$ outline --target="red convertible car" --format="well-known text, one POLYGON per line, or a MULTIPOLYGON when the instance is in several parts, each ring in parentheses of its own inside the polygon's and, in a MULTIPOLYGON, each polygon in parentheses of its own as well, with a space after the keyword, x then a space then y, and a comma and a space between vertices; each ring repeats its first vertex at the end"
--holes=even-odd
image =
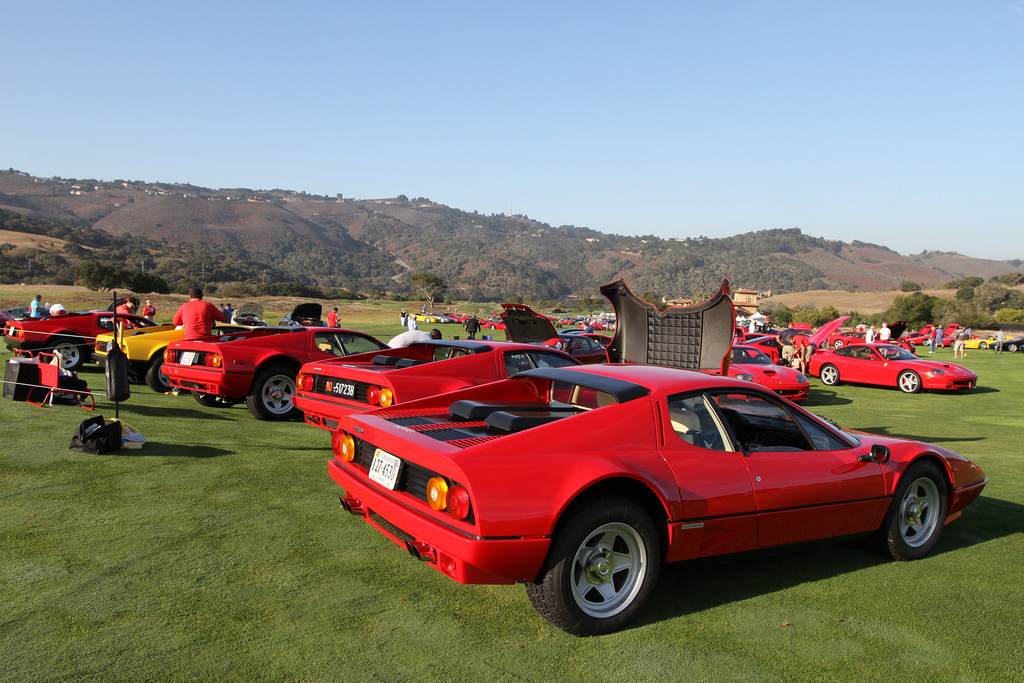
POLYGON ((821 351, 812 356, 808 370, 811 375, 820 377, 823 383, 830 386, 836 385, 841 381, 895 387, 906 393, 915 393, 921 390, 957 390, 975 388, 977 381, 977 373, 957 364, 922 359, 901 347, 892 344, 862 343, 846 346, 838 349, 821 351))
POLYGON ((251 331, 223 336, 216 340, 172 341, 164 352, 163 371, 172 387, 190 390, 200 404, 208 407, 227 406, 244 400, 251 414, 260 420, 286 420, 299 413, 293 403, 296 376, 302 364, 315 360, 324 360, 388 348, 382 341, 361 332, 335 328, 262 327, 251 331))
MULTIPOLYGON (((41 318, 29 318, 6 321, 3 329, 7 349, 20 349, 34 355, 41 351, 60 353, 63 359, 63 368, 76 372, 90 357, 96 338, 100 334, 114 331, 113 312, 76 312, 61 316, 41 318)), ((144 317, 136 315, 117 314, 118 323, 128 329, 137 329, 156 326, 155 322, 144 317)))
POLYGON ((540 367, 566 367, 580 363, 563 352, 542 346, 504 342, 461 340, 433 340, 414 343, 407 347, 364 353, 338 360, 316 361, 303 365, 296 379, 295 406, 303 412, 308 423, 331 430, 336 429, 340 415, 403 403, 412 400, 503 379, 517 372, 540 367))
POLYGON ((809 390, 809 383, 805 375, 796 369, 775 364, 769 356, 752 346, 737 345, 732 347, 731 361, 728 373, 730 377, 757 383, 795 402, 801 401, 807 398, 809 390))
POLYGON ((463 584, 523 584, 535 609, 555 626, 578 636, 617 631, 635 618, 652 592, 663 563, 749 552, 837 538, 869 537, 878 551, 897 560, 914 560, 931 552, 943 531, 981 492, 987 481, 979 467, 952 451, 926 443, 841 430, 771 392, 745 381, 664 367, 632 365, 587 365, 529 370, 501 381, 342 418, 333 438, 329 474, 343 490, 342 506, 435 570, 463 584))

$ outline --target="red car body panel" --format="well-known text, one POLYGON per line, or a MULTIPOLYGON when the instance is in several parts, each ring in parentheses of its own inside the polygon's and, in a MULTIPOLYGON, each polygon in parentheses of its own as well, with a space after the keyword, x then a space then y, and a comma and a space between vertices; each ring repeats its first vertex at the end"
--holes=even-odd
POLYGON ((353 355, 343 359, 311 362, 302 366, 296 389, 295 406, 304 412, 307 423, 333 430, 342 415, 379 408, 368 402, 368 388, 391 389, 395 405, 417 399, 503 379, 514 373, 544 364, 560 367, 574 365, 579 362, 563 352, 537 345, 490 341, 454 340, 417 342, 407 347, 353 355))
MULTIPOLYGON (((350 462, 337 457, 329 463, 329 476, 345 490, 343 506, 446 575, 461 583, 529 582, 536 579, 560 521, 576 501, 622 494, 643 502, 667 540, 661 560, 676 561, 871 532, 880 527, 902 472, 921 457, 940 462, 949 479, 950 501, 945 523, 955 520, 964 506, 976 498, 987 481, 979 468, 952 451, 915 441, 841 432, 789 402, 747 382, 664 367, 629 365, 592 365, 573 368, 532 370, 495 383, 340 418, 338 434, 354 438, 356 457, 350 462), (831 449, 738 449, 738 428, 730 426, 724 448, 699 447, 682 439, 671 418, 671 405, 682 396, 712 396, 719 412, 746 399, 779 407, 832 437, 831 449), (468 493, 470 511, 462 520, 432 508, 415 482, 437 476, 468 493), (370 464, 382 450, 401 460, 402 474, 392 489, 369 478, 370 464), (612 396, 614 402, 574 398, 572 404, 548 402, 562 383, 580 388, 578 395, 612 396), (872 445, 886 446, 892 456, 883 462, 866 460, 872 445)), ((726 435, 723 411, 718 432, 726 435)))
POLYGON ((840 381, 893 387, 897 387, 900 374, 905 371, 913 371, 920 377, 922 390, 957 390, 974 388, 977 382, 977 374, 961 365, 918 358, 904 359, 897 358, 895 352, 904 350, 892 344, 860 343, 840 349, 819 351, 812 356, 808 371, 812 376, 821 376, 822 367, 830 365, 838 369, 840 381))
POLYGON ((356 335, 377 345, 382 349, 387 348, 383 342, 362 333, 336 328, 262 327, 251 331, 225 336, 213 341, 176 341, 169 344, 165 353, 173 353, 173 360, 164 359, 163 371, 172 386, 239 400, 247 395, 257 372, 271 363, 284 364, 297 370, 302 364, 314 360, 323 360, 339 357, 333 352, 319 347, 323 340, 337 334, 356 335), (207 354, 219 354, 223 359, 220 367, 209 367, 202 363, 207 354), (193 364, 182 364, 182 354, 188 352, 195 354, 193 364))

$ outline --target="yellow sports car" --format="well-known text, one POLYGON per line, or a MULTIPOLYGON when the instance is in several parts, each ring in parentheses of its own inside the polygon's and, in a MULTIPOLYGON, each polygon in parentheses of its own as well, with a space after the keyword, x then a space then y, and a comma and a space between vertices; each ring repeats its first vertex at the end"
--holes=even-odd
POLYGON ((964 347, 968 349, 985 349, 995 345, 996 341, 994 334, 982 337, 975 337, 965 341, 964 347))
MULTIPOLYGON (((133 382, 144 383, 156 392, 164 393, 172 388, 161 370, 163 363, 163 352, 170 342, 184 339, 184 329, 177 329, 172 325, 158 325, 160 326, 125 331, 121 343, 121 347, 127 357, 129 377, 133 382)), ((112 347, 114 336, 113 332, 97 335, 92 357, 101 366, 105 364, 107 352, 112 347)), ((212 328, 212 332, 215 336, 254 329, 250 326, 219 323, 212 328)))

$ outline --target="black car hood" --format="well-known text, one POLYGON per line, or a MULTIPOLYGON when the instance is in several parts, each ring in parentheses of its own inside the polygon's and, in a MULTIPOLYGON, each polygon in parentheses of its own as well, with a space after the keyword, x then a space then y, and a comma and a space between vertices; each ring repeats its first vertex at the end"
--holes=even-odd
POLYGON ((304 319, 320 319, 322 312, 322 305, 319 303, 300 303, 294 307, 292 311, 287 317, 293 320, 304 319))
POLYGON ((729 365, 735 321, 735 315, 729 282, 725 278, 717 295, 702 304, 691 306, 669 306, 663 311, 633 294, 622 279, 601 287, 600 292, 613 304, 617 319, 615 335, 608 349, 609 362, 659 365, 686 369, 719 371, 725 374, 729 365))
POLYGON ((528 306, 524 304, 506 303, 502 305, 505 310, 500 316, 502 321, 506 326, 506 339, 520 343, 529 343, 544 342, 558 336, 554 326, 551 320, 535 312, 528 306))
POLYGON ((897 321, 892 323, 888 324, 891 334, 890 340, 894 341, 898 340, 903 335, 907 328, 907 321, 897 321))

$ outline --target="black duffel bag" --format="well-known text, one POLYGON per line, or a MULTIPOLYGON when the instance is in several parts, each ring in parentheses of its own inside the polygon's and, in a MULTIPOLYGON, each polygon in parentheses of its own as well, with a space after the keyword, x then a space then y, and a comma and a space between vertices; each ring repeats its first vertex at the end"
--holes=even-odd
POLYGON ((118 420, 107 424, 102 416, 96 416, 84 420, 79 426, 74 434, 69 448, 75 451, 92 454, 101 454, 119 450, 121 446, 122 427, 118 420))

